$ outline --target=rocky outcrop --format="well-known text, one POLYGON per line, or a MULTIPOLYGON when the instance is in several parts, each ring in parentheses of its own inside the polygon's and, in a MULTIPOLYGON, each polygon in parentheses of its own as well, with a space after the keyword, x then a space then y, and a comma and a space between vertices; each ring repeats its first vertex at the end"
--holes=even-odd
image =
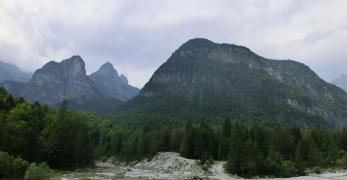
POLYGON ((96 99, 102 97, 102 95, 97 88, 93 81, 86 75, 85 64, 80 56, 72 56, 71 58, 64 60, 60 63, 52 61, 48 63, 41 68, 36 71, 33 76, 31 80, 20 95, 30 102, 34 102, 37 101, 49 105, 53 105, 57 104, 61 102, 65 99, 68 100, 72 100, 77 103, 81 104, 92 99, 96 99))
POLYGON ((106 63, 100 67, 98 71, 90 75, 90 77, 96 85, 101 93, 106 97, 114 98, 122 101, 126 101, 132 98, 138 94, 139 90, 139 89, 132 86, 128 84, 128 82, 127 78, 123 75, 118 75, 118 73, 111 63, 108 62, 106 63))

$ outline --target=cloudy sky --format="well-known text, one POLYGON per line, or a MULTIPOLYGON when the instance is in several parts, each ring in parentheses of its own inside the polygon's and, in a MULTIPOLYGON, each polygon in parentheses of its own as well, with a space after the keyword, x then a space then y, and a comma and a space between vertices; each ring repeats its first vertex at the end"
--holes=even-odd
POLYGON ((128 77, 131 84, 142 87, 158 67, 170 56, 173 51, 190 38, 199 37, 204 37, 216 42, 223 42, 247 46, 259 55, 274 59, 293 59, 307 64, 323 78, 329 81, 342 73, 347 73, 347 0, 169 0, 40 0, 0 0, 0 61, 14 63, 24 70, 33 71, 51 60, 59 61, 78 53, 85 60, 88 73, 95 71, 102 64, 107 61, 112 62, 119 72, 123 73, 128 77))

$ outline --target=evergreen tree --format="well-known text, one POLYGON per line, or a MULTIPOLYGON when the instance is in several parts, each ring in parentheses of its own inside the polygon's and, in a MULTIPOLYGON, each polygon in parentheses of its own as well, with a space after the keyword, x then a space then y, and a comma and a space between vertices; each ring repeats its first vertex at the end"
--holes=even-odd
POLYGON ((311 141, 309 143, 308 147, 308 151, 307 155, 309 164, 311 167, 315 166, 319 166, 321 161, 321 155, 319 149, 317 147, 315 142, 311 139, 311 141))
POLYGON ((185 128, 185 133, 183 139, 181 143, 180 150, 181 155, 185 157, 191 158, 193 157, 194 149, 194 143, 195 139, 194 136, 193 127, 191 123, 192 122, 187 122, 185 128))
POLYGON ((230 137, 231 131, 231 124, 229 118, 226 118, 224 122, 223 121, 222 135, 227 138, 230 137))

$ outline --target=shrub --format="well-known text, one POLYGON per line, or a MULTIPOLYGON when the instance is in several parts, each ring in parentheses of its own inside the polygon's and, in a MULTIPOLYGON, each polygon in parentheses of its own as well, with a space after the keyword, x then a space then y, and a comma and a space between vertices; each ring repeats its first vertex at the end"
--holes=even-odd
POLYGON ((336 161, 337 166, 343 168, 345 168, 346 170, 347 166, 347 154, 345 155, 341 158, 336 161))
POLYGON ((316 174, 321 174, 322 172, 322 168, 320 166, 316 166, 312 168, 312 172, 316 174))
POLYGON ((29 167, 25 173, 25 175, 24 179, 27 180, 44 180, 49 179, 52 174, 52 173, 47 164, 45 163, 35 164, 37 163, 31 163, 29 167))
POLYGON ((26 169, 27 169, 29 163, 21 158, 12 156, 5 152, 0 151, 0 179, 10 178, 8 179, 17 178, 22 178, 26 169))
POLYGON ((282 161, 281 164, 280 173, 281 171, 281 176, 286 177, 292 177, 296 175, 297 173, 297 169, 295 167, 295 163, 291 161, 282 161))

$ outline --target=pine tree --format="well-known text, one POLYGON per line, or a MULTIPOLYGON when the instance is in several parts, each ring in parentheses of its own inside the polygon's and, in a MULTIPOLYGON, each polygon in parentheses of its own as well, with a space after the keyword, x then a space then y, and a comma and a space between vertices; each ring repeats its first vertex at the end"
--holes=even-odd
POLYGON ((168 151, 170 148, 170 130, 166 128, 164 130, 163 128, 160 132, 160 150, 163 151, 168 151))
POLYGON ((308 160, 309 164, 311 167, 315 166, 319 166, 321 161, 321 155, 319 149, 318 149, 316 144, 312 139, 309 143, 308 148, 308 160))
POLYGON ((180 154, 185 157, 190 158, 192 158, 194 153, 194 143, 195 139, 194 136, 193 127, 191 123, 192 122, 187 122, 185 128, 185 133, 180 146, 180 154))
POLYGON ((226 118, 223 124, 222 133, 223 136, 228 138, 229 136, 230 138, 231 130, 231 126, 229 118, 226 118))
POLYGON ((308 147, 306 142, 302 140, 300 140, 297 146, 295 154, 295 159, 296 167, 298 171, 298 173, 303 175, 306 168, 307 168, 308 164, 308 147))

